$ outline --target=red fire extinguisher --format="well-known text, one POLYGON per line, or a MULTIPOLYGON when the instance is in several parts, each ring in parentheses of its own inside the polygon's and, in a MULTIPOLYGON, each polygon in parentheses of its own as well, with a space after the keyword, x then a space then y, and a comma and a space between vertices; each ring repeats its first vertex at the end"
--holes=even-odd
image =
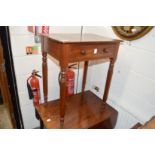
POLYGON ((37 74, 39 72, 35 70, 34 69, 31 75, 27 80, 27 89, 28 87, 29 98, 32 99, 33 97, 33 102, 35 106, 39 105, 40 95, 40 90, 39 79, 36 77, 40 77, 41 79, 41 76, 37 74))
POLYGON ((74 65, 71 65, 68 67, 69 69, 66 74, 67 87, 66 92, 67 90, 67 95, 69 96, 74 94, 74 86, 75 78, 75 74, 73 70, 70 69, 75 67, 72 67, 77 64, 72 64, 74 65))

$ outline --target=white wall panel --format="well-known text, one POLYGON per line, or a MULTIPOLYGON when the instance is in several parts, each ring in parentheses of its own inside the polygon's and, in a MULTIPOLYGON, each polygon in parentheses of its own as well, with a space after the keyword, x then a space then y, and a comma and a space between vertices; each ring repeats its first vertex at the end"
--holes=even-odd
POLYGON ((128 78, 128 82, 126 84, 126 88, 136 94, 139 94, 139 98, 140 96, 144 102, 145 100, 146 104, 148 102, 151 104, 155 105, 155 100, 154 96, 155 88, 155 81, 149 80, 151 79, 146 78, 140 74, 131 71, 131 72, 128 78))
POLYGON ((15 36, 16 35, 20 36, 18 35, 28 35, 28 36, 33 34, 27 31, 27 26, 10 26, 9 28, 11 36, 14 35, 15 36))
POLYGON ((128 81, 131 70, 131 67, 134 62, 134 52, 131 47, 132 46, 125 45, 121 45, 119 51, 117 60, 115 65, 114 70, 111 86, 110 90, 110 94, 111 96, 115 96, 115 100, 116 99, 118 100, 122 95, 126 89, 128 89, 126 85, 128 81))
POLYGON ((93 62, 91 68, 92 66, 91 77, 92 75, 91 83, 89 83, 92 91, 100 97, 102 98, 103 96, 104 91, 105 87, 106 77, 107 79, 107 75, 109 63, 110 62, 104 61, 100 60, 102 61, 95 61, 93 62), (95 92, 94 90, 94 86, 100 87, 98 88, 100 89, 99 92, 95 92))
POLYGON ((154 44, 155 36, 155 28, 153 28, 150 32, 140 39, 130 42, 133 47, 136 47, 140 49, 146 50, 146 51, 155 53, 155 48, 154 44))
POLYGON ((119 38, 115 35, 114 34, 110 27, 106 26, 108 27, 100 26, 84 26, 83 31, 83 33, 92 33, 105 36, 106 37, 113 38, 117 39, 115 38, 119 38))
POLYGON ((146 77, 151 78, 149 79, 155 80, 155 72, 152 70, 154 70, 155 62, 155 54, 147 51, 147 50, 135 48, 133 46, 132 50, 134 51, 134 58, 133 56, 134 63, 132 65, 132 69, 136 72, 141 74, 146 77))
POLYGON ((32 55, 32 56, 16 57, 14 57, 14 64, 15 68, 16 76, 21 76, 19 75, 27 74, 27 75, 31 73, 33 69, 35 69, 39 71, 41 71, 42 61, 42 56, 40 55, 32 55))
POLYGON ((11 36, 11 41, 12 51, 14 51, 13 54, 14 57, 19 57, 28 55, 26 53, 26 47, 29 46, 38 46, 39 48, 39 54, 41 54, 40 43, 34 43, 34 35, 32 34, 28 35, 24 35, 26 36, 20 35, 11 36))
POLYGON ((26 92, 22 92, 18 93, 19 97, 20 105, 23 106, 30 104, 33 104, 33 100, 32 99, 30 100, 28 95, 28 91, 24 91, 26 92))
POLYGON ((29 105, 21 106, 22 115, 24 123, 24 128, 29 129, 31 129, 39 126, 39 121, 36 119, 35 114, 35 110, 33 106, 33 104, 27 104, 29 105))
MULTIPOLYGON (((155 82, 154 84, 155 75, 154 68, 155 64, 154 45, 154 39, 155 35, 154 34, 155 30, 153 29, 148 35, 143 37, 143 38, 136 41, 130 42, 125 41, 125 43, 121 44, 119 51, 118 56, 114 70, 114 73, 110 89, 109 100, 113 100, 116 105, 112 105, 117 108, 119 112, 119 115, 117 123, 116 128, 130 128, 134 123, 139 122, 143 123, 149 120, 155 113, 155 107, 154 102, 155 104, 154 94, 155 82)), ((106 64, 100 64, 93 67, 94 74, 92 74, 93 78, 92 81, 92 85, 95 84, 99 86, 102 86, 104 82, 104 78, 102 82, 98 77, 105 73, 101 73, 107 71, 106 64)), ((115 35, 112 31, 110 27, 96 28, 98 27, 88 27, 86 32, 98 34, 109 37, 110 36, 114 38, 113 35, 115 35)), ((102 97, 101 92, 98 93, 93 90, 99 97, 102 97)))
POLYGON ((117 121, 115 127, 115 129, 128 129, 132 127, 140 121, 140 120, 131 114, 128 110, 124 109, 116 104, 116 103, 112 101, 114 100, 108 100, 108 103, 119 112, 118 115, 117 121))
POLYGON ((142 99, 144 98, 142 98, 137 94, 136 94, 133 92, 129 90, 126 90, 120 97, 117 103, 117 104, 125 109, 131 113, 137 118, 139 119, 141 123, 143 123, 150 119, 155 113, 155 107, 154 105, 149 103, 150 102, 145 102, 147 101, 142 99))
POLYGON ((51 26, 50 29, 50 33, 79 33, 79 35, 81 31, 81 27, 79 26, 51 26))

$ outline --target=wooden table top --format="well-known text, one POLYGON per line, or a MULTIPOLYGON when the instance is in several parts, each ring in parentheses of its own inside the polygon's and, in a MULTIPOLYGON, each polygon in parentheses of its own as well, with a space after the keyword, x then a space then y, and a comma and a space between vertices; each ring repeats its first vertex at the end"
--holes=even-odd
POLYGON ((113 39, 109 38, 94 34, 83 34, 81 38, 81 35, 77 33, 69 34, 68 34, 56 33, 58 34, 54 34, 42 35, 45 36, 57 42, 64 43, 89 43, 87 42, 92 43, 96 43, 111 42, 121 42, 121 40, 113 39))

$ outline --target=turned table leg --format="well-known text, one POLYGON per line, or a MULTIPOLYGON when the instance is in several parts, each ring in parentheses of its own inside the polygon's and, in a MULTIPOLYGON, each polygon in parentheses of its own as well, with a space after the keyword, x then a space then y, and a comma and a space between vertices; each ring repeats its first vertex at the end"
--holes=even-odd
POLYGON ((68 70, 64 69, 61 69, 59 83, 60 81, 60 128, 63 128, 64 124, 65 109, 65 105, 66 93, 66 71, 68 70))
POLYGON ((114 63, 114 59, 110 59, 110 62, 107 76, 106 82, 105 89, 103 97, 103 109, 105 105, 106 104, 109 92, 111 82, 113 73, 114 63))
POLYGON ((68 47, 67 45, 65 46, 66 45, 62 46, 61 56, 60 59, 61 59, 60 64, 60 76, 59 80, 60 86, 60 128, 64 128, 64 124, 65 110, 66 94, 66 84, 67 86, 66 76, 68 69, 68 47))
MULTIPOLYGON (((47 60, 47 52, 44 51, 44 39, 42 36, 41 40, 42 46, 41 45, 42 49, 42 70, 43 84, 43 89, 44 103, 47 103, 48 99, 48 74, 47 69, 48 71, 47 60)), ((41 119, 39 115, 40 124, 40 128, 43 129, 44 127, 43 121, 41 119)))
POLYGON ((44 98, 44 102, 47 103, 48 99, 48 76, 47 67, 48 69, 47 64, 47 52, 44 52, 43 50, 42 55, 42 61, 43 59, 42 65, 42 69, 43 83, 43 88, 44 98))

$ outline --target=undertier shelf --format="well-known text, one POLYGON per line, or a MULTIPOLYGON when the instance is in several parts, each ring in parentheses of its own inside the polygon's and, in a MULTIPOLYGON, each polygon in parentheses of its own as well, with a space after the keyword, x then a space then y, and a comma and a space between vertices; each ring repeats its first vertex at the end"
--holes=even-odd
MULTIPOLYGON (((66 98, 65 116, 64 119, 64 128, 67 129, 76 129, 80 128, 83 129, 94 128, 98 128, 97 125, 104 125, 105 121, 107 124, 107 122, 111 124, 113 128, 114 124, 115 125, 117 117, 117 111, 113 108, 107 104, 106 105, 103 110, 102 107, 103 101, 98 97, 90 91, 86 91, 83 93, 81 93, 70 96, 66 98)), ((55 129, 56 128, 60 128, 60 101, 59 99, 57 100, 47 102, 49 103, 40 104, 40 105, 36 107, 39 114, 44 124, 45 128, 51 128, 55 129)))

